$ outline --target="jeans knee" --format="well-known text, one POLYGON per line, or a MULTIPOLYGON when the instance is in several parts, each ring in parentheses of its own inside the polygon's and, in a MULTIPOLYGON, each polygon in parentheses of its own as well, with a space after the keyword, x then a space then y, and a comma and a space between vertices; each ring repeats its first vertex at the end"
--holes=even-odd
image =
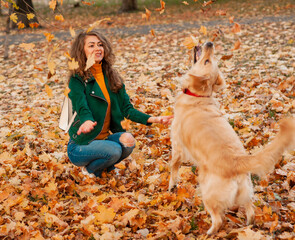
POLYGON ((135 138, 131 135, 133 134, 128 133, 124 133, 120 136, 119 140, 122 145, 126 147, 131 147, 135 146, 135 138))

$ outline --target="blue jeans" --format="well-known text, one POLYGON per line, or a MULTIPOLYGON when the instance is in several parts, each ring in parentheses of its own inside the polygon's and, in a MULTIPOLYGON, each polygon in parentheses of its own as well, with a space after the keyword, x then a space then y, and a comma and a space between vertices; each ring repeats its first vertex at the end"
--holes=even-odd
POLYGON ((135 146, 129 147, 124 146, 119 140, 120 136, 125 132, 119 132, 111 135, 105 140, 95 140, 91 142, 87 145, 77 145, 74 141, 70 139, 67 150, 69 159, 74 165, 79 166, 85 166, 89 173, 94 173, 94 176, 101 177, 101 173, 105 170, 110 171, 116 168, 113 166, 118 163, 127 157, 131 154, 135 146))

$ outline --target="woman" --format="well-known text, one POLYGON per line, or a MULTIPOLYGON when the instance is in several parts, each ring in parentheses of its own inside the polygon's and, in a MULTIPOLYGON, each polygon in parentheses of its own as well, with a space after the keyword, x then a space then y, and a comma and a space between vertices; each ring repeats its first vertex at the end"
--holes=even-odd
POLYGON ((115 57, 110 43, 101 33, 94 31, 80 33, 75 39, 71 49, 71 57, 75 59, 79 64, 79 68, 71 72, 71 76, 69 82, 70 91, 69 96, 72 101, 73 106, 73 110, 78 113, 69 131, 70 139, 68 146, 68 156, 71 162, 77 166, 82 166, 86 167, 87 173, 100 177, 103 171, 110 171, 116 168, 113 166, 118 163, 130 155, 135 146, 135 140, 133 136, 122 128, 121 123, 125 117, 135 122, 148 125, 155 123, 169 124, 171 116, 152 117, 137 110, 133 107, 127 94, 121 77, 113 67, 115 61, 115 57), (95 61, 90 69, 86 69, 87 58, 95 61))

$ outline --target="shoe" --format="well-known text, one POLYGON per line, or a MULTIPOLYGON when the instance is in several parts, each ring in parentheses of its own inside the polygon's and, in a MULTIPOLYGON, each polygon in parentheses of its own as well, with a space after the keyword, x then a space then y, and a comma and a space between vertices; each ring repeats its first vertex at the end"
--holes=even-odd
POLYGON ((87 167, 82 167, 81 172, 82 170, 82 174, 90 177, 91 178, 95 178, 96 177, 93 173, 89 173, 86 168, 87 167))

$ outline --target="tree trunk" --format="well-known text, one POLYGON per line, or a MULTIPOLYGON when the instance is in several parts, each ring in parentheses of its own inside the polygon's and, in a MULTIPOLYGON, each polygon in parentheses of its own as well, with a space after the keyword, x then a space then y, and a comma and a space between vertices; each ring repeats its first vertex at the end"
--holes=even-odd
POLYGON ((137 0, 122 0, 122 4, 120 10, 118 11, 124 12, 128 12, 137 10, 137 0))
MULTIPOLYGON (((32 0, 17 0, 17 7, 18 5, 19 9, 14 9, 14 12, 17 14, 18 20, 19 23, 20 21, 26 26, 24 27, 29 27, 29 24, 32 23, 38 23, 36 16, 32 19, 28 20, 27 15, 27 14, 31 13, 35 14, 34 6, 33 5, 32 0)), ((14 23, 12 24, 12 28, 16 28, 18 24, 14 23)))
POLYGON ((6 61, 9 57, 9 42, 10 26, 10 15, 11 15, 13 10, 12 3, 9 3, 9 13, 7 19, 5 32, 5 34, 6 32, 3 46, 4 48, 4 58, 6 61))

